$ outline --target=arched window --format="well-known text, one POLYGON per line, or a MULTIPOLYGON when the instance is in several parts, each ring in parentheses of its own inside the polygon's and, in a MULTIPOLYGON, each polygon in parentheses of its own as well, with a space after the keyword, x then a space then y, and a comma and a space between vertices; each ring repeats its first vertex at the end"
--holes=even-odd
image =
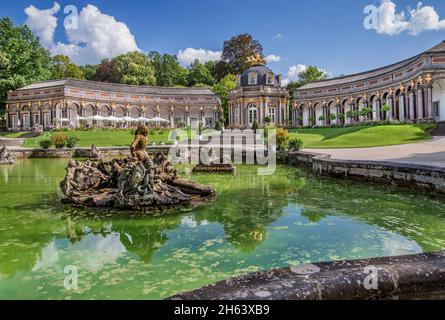
POLYGON ((256 106, 257 105, 251 104, 248 109, 248 121, 249 126, 252 126, 255 121, 258 121, 258 110, 256 106))

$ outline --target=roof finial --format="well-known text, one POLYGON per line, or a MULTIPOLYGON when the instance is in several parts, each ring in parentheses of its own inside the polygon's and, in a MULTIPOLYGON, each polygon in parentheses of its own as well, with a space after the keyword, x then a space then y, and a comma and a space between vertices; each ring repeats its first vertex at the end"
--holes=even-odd
POLYGON ((266 63, 266 59, 262 56, 257 53, 255 53, 255 54, 247 58, 247 62, 252 66, 259 65, 265 65, 266 63))

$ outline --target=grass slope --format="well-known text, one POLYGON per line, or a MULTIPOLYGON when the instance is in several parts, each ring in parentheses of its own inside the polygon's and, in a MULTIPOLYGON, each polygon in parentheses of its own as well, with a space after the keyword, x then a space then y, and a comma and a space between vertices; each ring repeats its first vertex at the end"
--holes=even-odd
POLYGON ((356 148, 373 147, 394 145, 407 144, 427 140, 433 137, 426 131, 434 127, 434 125, 428 124, 420 124, 418 125, 394 125, 372 126, 366 126, 339 128, 325 128, 305 129, 291 130, 291 136, 299 138, 303 140, 305 148, 318 148, 322 149, 335 148, 356 148))
MULTIPOLYGON (((78 147, 90 147, 94 144, 100 147, 125 146, 129 146, 133 140, 135 134, 130 130, 117 130, 115 131, 81 131, 63 132, 68 136, 77 136, 80 140, 78 147)), ((53 133, 47 132, 36 138, 26 139, 24 143, 24 147, 35 148, 40 148, 39 143, 41 140, 50 139, 53 133)), ((161 142, 168 143, 169 131, 155 131, 154 135, 150 134, 148 137, 150 145, 153 142, 160 144, 161 142)))

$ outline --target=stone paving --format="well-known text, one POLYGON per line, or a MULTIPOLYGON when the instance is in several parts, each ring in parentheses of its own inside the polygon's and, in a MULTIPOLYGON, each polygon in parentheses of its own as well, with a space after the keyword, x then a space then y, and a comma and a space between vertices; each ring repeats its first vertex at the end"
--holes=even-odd
POLYGON ((330 155, 332 159, 347 160, 358 160, 381 161, 386 161, 398 163, 406 163, 441 167, 445 167, 445 137, 434 137, 432 140, 411 144, 392 146, 368 148, 346 149, 305 149, 304 151, 330 155))

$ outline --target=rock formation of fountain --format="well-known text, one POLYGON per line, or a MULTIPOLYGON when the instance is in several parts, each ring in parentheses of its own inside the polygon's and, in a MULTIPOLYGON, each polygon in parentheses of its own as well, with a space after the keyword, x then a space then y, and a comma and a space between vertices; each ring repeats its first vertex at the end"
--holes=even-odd
POLYGON ((200 185, 191 181, 183 180, 178 176, 177 171, 161 152, 153 158, 148 157, 146 150, 148 130, 142 126, 137 130, 135 139, 131 146, 131 157, 124 159, 116 159, 108 162, 101 159, 94 161, 88 160, 84 162, 71 160, 67 168, 67 174, 60 186, 65 197, 62 202, 76 206, 87 207, 112 208, 140 211, 155 214, 171 209, 191 204, 196 205, 214 197, 216 193, 213 188, 200 185))
POLYGON ((7 149, 5 145, 0 149, 0 165, 10 165, 14 163, 14 159, 11 154, 7 149))

